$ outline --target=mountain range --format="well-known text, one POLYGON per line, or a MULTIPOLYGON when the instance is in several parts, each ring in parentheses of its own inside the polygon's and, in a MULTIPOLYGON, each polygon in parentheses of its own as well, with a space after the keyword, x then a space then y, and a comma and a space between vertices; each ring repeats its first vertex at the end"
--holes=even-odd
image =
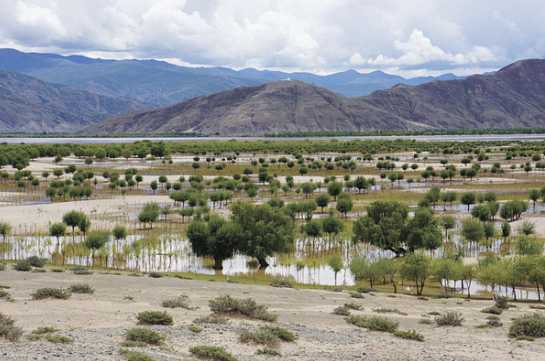
POLYGON ((377 91, 368 96, 360 97, 345 97, 323 88, 297 81, 279 81, 251 87, 243 87, 189 100, 175 105, 118 117, 101 123, 88 130, 100 133, 174 133, 191 132, 219 135, 256 135, 279 132, 330 131, 345 131, 443 129, 545 127, 545 60, 531 59, 517 62, 492 73, 471 76, 464 79, 434 81, 416 86, 398 85, 386 90, 377 91))
POLYGON ((448 80, 457 78, 452 74, 446 74, 437 78, 429 77, 421 77, 408 79, 379 71, 363 74, 353 70, 327 75, 319 75, 305 72, 291 73, 276 71, 249 69, 235 70, 222 67, 184 67, 157 60, 113 60, 95 59, 82 56, 63 56, 55 54, 26 53, 13 49, 0 49, 0 70, 22 73, 39 79, 46 82, 57 83, 94 93, 111 97, 131 98, 146 105, 155 107, 169 105, 198 96, 206 95, 243 86, 253 86, 281 80, 300 80, 310 84, 324 87, 339 94, 349 96, 360 96, 369 94, 376 90, 386 89, 398 84, 416 85, 435 80, 448 80))

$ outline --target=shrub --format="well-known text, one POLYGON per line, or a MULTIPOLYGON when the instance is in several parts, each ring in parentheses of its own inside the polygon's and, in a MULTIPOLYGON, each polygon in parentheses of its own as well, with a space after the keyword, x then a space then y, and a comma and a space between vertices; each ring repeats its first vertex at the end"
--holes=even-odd
POLYGON ((193 321, 193 323, 200 324, 224 324, 228 322, 228 320, 224 317, 214 314, 210 314, 210 315, 203 317, 198 318, 193 321))
POLYGON ((27 260, 18 260, 13 267, 16 271, 27 272, 31 271, 32 270, 32 266, 31 263, 27 260))
POLYGON ((507 309, 509 308, 508 299, 507 297, 501 296, 497 296, 495 300, 495 306, 498 308, 503 309, 507 309))
POLYGON ((259 349, 256 351, 256 355, 275 356, 281 356, 281 353, 278 351, 274 349, 266 347, 266 348, 259 349))
POLYGON ((271 281, 270 286, 280 288, 293 288, 293 282, 288 279, 284 278, 275 278, 275 279, 271 281))
POLYGON ((126 336, 126 340, 130 342, 134 342, 143 344, 154 345, 158 345, 162 343, 164 337, 158 333, 150 329, 144 328, 132 328, 127 331, 126 336))
POLYGON ((12 342, 18 341, 21 336, 22 336, 23 332, 21 328, 15 326, 15 321, 10 317, 1 313, 0 314, 0 337, 8 340, 12 342))
POLYGON ((373 310, 373 311, 377 313, 393 313, 405 316, 408 314, 397 309, 385 308, 378 308, 373 310))
POLYGON ((164 276, 161 273, 157 272, 151 272, 147 275, 151 278, 161 278, 164 276))
POLYGON ((344 306, 345 307, 352 310, 363 310, 363 306, 354 302, 348 302, 350 303, 345 303, 344 306))
POLYGON ((56 273, 63 273, 64 271, 64 269, 60 268, 53 268, 49 271, 56 273))
POLYGON ((215 361, 238 361, 235 357, 226 351, 223 347, 209 346, 195 346, 190 348, 189 352, 200 358, 209 359, 215 361))
POLYGON ((194 333, 199 333, 203 331, 203 328, 195 324, 191 324, 189 327, 189 330, 194 333))
POLYGON ((86 284, 74 284, 70 286, 69 289, 72 293, 87 294, 93 294, 94 292, 94 290, 90 285, 86 284))
POLYGON ((420 324, 429 325, 433 324, 433 321, 429 319, 423 318, 421 319, 420 319, 418 323, 420 324))
POLYGON ((532 337, 536 338, 541 337, 545 337, 545 316, 536 313, 534 314, 528 314, 515 319, 510 327, 509 332, 509 337, 532 337))
POLYGON ((173 321, 172 317, 167 312, 155 311, 146 311, 140 312, 137 316, 138 324, 159 325, 172 325, 173 321))
POLYGON ((31 332, 32 335, 43 335, 57 332, 59 330, 55 328, 50 326, 41 326, 43 327, 39 327, 31 332))
POLYGON ((416 331, 415 330, 401 331, 403 330, 398 330, 393 333, 396 337, 423 342, 424 340, 424 336, 416 331))
POLYGON ((351 292, 350 295, 350 297, 358 299, 363 299, 365 298, 362 293, 356 292, 351 292))
POLYGON ((140 352, 125 350, 121 350, 121 354, 129 361, 154 361, 152 358, 145 354, 140 352))
POLYGON ((45 336, 45 340, 47 340, 49 342, 59 344, 68 344, 73 342, 73 339, 67 336, 51 334, 46 334, 45 336))
POLYGON ((343 306, 339 306, 337 307, 333 310, 333 314, 343 316, 349 316, 350 314, 350 310, 344 304, 343 306))
POLYGON ((451 326, 455 327, 457 326, 461 326, 464 319, 463 319, 462 315, 458 312, 447 312, 443 314, 435 317, 435 321, 438 326, 451 326))
POLYGON ((41 258, 36 256, 32 256, 28 258, 27 259, 27 260, 33 268, 34 267, 41 268, 45 266, 47 262, 47 259, 45 258, 41 258))
POLYGON ((56 289, 54 288, 43 288, 36 290, 32 295, 32 299, 36 300, 40 300, 50 298, 57 299, 61 299, 65 300, 71 297, 71 293, 69 290, 61 288, 56 289))
POLYGON ((271 322, 275 321, 278 315, 270 313, 265 305, 258 305, 252 298, 244 299, 236 299, 227 295, 225 296, 218 297, 209 301, 209 305, 212 312, 217 314, 238 315, 252 319, 256 319, 271 322))
POLYGON ((0 263, 0 271, 4 271, 5 269, 5 265, 2 263, 0 263))
POLYGON ((398 327, 398 322, 389 319, 384 317, 376 316, 351 316, 346 318, 346 321, 358 327, 365 328, 374 331, 387 332, 392 333, 396 331, 398 327))
POLYGON ((72 272, 77 275, 92 275, 93 273, 93 272, 86 268, 82 266, 77 266, 72 268, 72 272))
POLYGON ((503 311, 503 309, 495 305, 492 306, 487 308, 486 308, 481 311, 482 313, 486 313, 496 315, 501 315, 503 311))
POLYGON ((197 308, 195 307, 191 307, 188 303, 188 297, 184 295, 182 295, 175 298, 171 299, 164 300, 162 303, 162 307, 169 308, 181 308, 189 310, 194 310, 197 308))
POLYGON ((245 330, 241 333, 240 337, 240 341, 244 343, 251 343, 262 344, 271 346, 276 344, 281 341, 288 342, 292 342, 296 340, 296 335, 290 331, 286 329, 279 327, 275 327, 265 326, 261 327, 257 330, 249 331, 251 330, 245 330))

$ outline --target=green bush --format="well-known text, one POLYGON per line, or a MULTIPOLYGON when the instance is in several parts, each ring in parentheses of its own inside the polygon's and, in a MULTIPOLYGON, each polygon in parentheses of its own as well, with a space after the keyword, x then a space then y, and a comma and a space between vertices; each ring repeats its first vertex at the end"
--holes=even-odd
POLYGON ((0 337, 8 340, 12 342, 17 342, 23 333, 23 330, 15 325, 15 321, 10 317, 1 313, 0 314, 0 337))
POLYGON ((462 315, 458 312, 447 312, 445 313, 435 317, 435 321, 438 326, 451 326, 455 327, 457 326, 461 326, 464 319, 463 319, 462 315))
POLYGON ((46 334, 45 336, 45 340, 46 340, 49 342, 59 344, 68 344, 73 342, 73 339, 69 337, 61 335, 50 334, 46 334))
POLYGON ((350 303, 345 303, 344 306, 345 307, 351 310, 355 310, 359 311, 363 310, 363 306, 357 303, 353 302, 348 302, 350 303))
POLYGON ((126 361, 154 361, 152 358, 145 354, 140 352, 126 350, 122 349, 124 350, 121 350, 121 354, 128 360, 126 361))
POLYGON ((70 298, 71 297, 71 293, 68 289, 58 288, 59 289, 53 288, 43 288, 36 290, 32 295, 32 299, 36 300, 40 300, 50 298, 57 299, 61 299, 65 300, 70 298))
POLYGON ((398 327, 398 322, 389 319, 384 317, 376 316, 350 316, 346 318, 347 322, 356 326, 359 327, 368 329, 372 331, 376 331, 392 333, 396 331, 398 327))
POLYGON ((72 293, 87 294, 93 294, 94 292, 94 288, 87 284, 83 284, 81 283, 79 284, 74 284, 69 287, 69 289, 72 293))
POLYGON ((161 278, 164 276, 161 273, 157 272, 151 272, 147 275, 151 278, 161 278))
POLYGON ((237 359, 231 354, 226 351, 223 347, 209 346, 195 346, 190 348, 189 352, 197 357, 210 360, 217 361, 237 361, 237 359))
POLYGON ((158 333, 150 329, 144 328, 132 328, 127 331, 126 336, 126 341, 152 345, 158 345, 162 343, 164 339, 164 337, 158 333))
POLYGON ((333 310, 333 314, 343 316, 349 316, 350 314, 350 309, 344 305, 343 306, 339 306, 337 307, 333 310))
POLYGON ((16 271, 27 272, 31 271, 32 270, 32 266, 31 263, 27 260, 18 260, 13 267, 16 271))
POLYGON ((146 311, 140 312, 137 316, 138 324, 157 325, 172 325, 173 321, 172 317, 167 312, 155 311, 146 311))
POLYGON ((32 256, 28 258, 27 259, 27 260, 30 264, 33 267, 42 268, 46 265, 47 261, 47 259, 45 258, 41 258, 37 256, 32 256))
POLYGON ((263 305, 258 305, 252 298, 244 299, 236 299, 227 295, 225 296, 218 297, 209 301, 209 306, 212 312, 216 314, 231 315, 237 315, 246 317, 252 319, 256 319, 271 322, 275 321, 278 315, 268 312, 267 307, 263 305))
POLYGON ((397 337, 422 342, 424 341, 424 336, 421 334, 414 330, 403 331, 401 330, 395 330, 393 334, 397 337))
POLYGON ((481 311, 482 313, 486 313, 496 315, 501 315, 503 311, 503 309, 495 305, 492 306, 487 308, 486 308, 481 311))
POLYGON ((182 295, 175 298, 171 299, 164 300, 162 303, 162 307, 169 308, 181 308, 189 310, 194 310, 197 308, 195 307, 191 307, 188 302, 188 297, 184 295, 182 295))
POLYGON ((540 314, 534 313, 536 314, 528 314, 520 317, 513 320, 509 330, 509 337, 531 337, 536 338, 541 337, 545 337, 545 316, 540 314))
POLYGON ((203 330, 203 328, 195 324, 191 324, 189 327, 189 330, 194 333, 201 333, 203 330))
POLYGON ((501 296, 497 296, 495 300, 495 306, 498 308, 503 309, 507 309, 509 308, 508 299, 507 297, 501 296))
POLYGON ((275 327, 265 326, 255 330, 245 330, 241 333, 240 338, 241 343, 251 343, 267 345, 272 346, 277 344, 281 341, 288 342, 294 342, 297 336, 290 331, 286 329, 279 327, 275 327))

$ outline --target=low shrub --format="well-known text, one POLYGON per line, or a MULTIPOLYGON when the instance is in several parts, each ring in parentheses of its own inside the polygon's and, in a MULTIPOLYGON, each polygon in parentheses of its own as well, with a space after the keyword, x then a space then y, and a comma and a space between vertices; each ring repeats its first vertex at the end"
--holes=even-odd
POLYGON ((358 287, 356 291, 360 293, 371 293, 376 291, 376 290, 372 288, 362 287, 358 287))
POLYGON ((259 349, 256 351, 256 355, 275 356, 281 356, 281 353, 278 351, 272 348, 267 347, 265 348, 259 349))
POLYGON ((401 311, 397 309, 385 308, 376 308, 378 309, 374 309, 373 312, 380 313, 394 313, 400 315, 407 316, 407 313, 401 311))
POLYGON ((32 270, 32 266, 28 260, 20 260, 16 262, 13 267, 16 271, 24 272, 28 272, 32 270))
POLYGON ((252 343, 273 346, 277 344, 281 341, 288 342, 292 342, 296 340, 296 335, 290 331, 286 329, 279 327, 275 327, 265 326, 255 330, 245 330, 241 333, 240 338, 241 343, 252 343))
POLYGON ((157 272, 151 272, 147 275, 151 278, 161 278, 164 276, 161 273, 157 272))
POLYGON ((72 268, 72 272, 77 275, 91 275, 94 273, 87 268, 82 266, 77 266, 72 268))
POLYGON ((530 337, 534 338, 545 337, 545 316, 537 313, 532 314, 527 314, 513 320, 509 330, 509 337, 530 337))
POLYGON ((483 313, 486 313, 496 315, 501 315, 503 311, 503 308, 501 308, 495 305, 491 306, 484 309, 480 311, 483 313))
POLYGON ((363 310, 363 306, 354 302, 348 302, 350 303, 345 303, 344 306, 345 307, 351 310, 355 310, 360 311, 358 310, 363 310))
POLYGON ((5 269, 5 264, 1 263, 0 264, 0 271, 4 271, 5 269))
POLYGON ((151 357, 144 353, 122 349, 121 353, 127 360, 128 361, 154 361, 151 357))
POLYGON ((173 318, 167 312, 155 311, 146 311, 140 312, 137 316, 138 324, 157 325, 173 325, 173 318))
POLYGON ((73 342, 73 339, 67 336, 51 334, 46 334, 44 338, 49 342, 59 344, 68 344, 73 342))
POLYGON ((280 288, 293 288, 293 282, 288 279, 284 278, 275 278, 270 284, 270 286, 280 288))
POLYGON ((63 273, 64 271, 64 269, 60 268, 53 268, 49 271, 56 273, 63 273))
POLYGON ((358 327, 365 328, 374 331, 387 332, 392 333, 396 331, 398 327, 398 322, 394 321, 384 317, 376 316, 355 316, 353 315, 346 318, 347 322, 354 325, 358 327))
POLYGON ((93 294, 95 290, 90 285, 81 283, 79 284, 74 284, 69 287, 69 289, 72 293, 85 294, 93 294))
POLYGON ((424 318, 423 318, 421 319, 420 319, 418 323, 420 324, 429 325, 433 324, 434 322, 432 320, 424 318))
POLYGON ((501 309, 507 309, 509 308, 508 299, 507 297, 501 296, 497 296, 495 299, 495 306, 501 309))
POLYGON ((200 358, 207 359, 215 361, 237 361, 237 359, 231 354, 226 351, 223 347, 209 346, 194 346, 189 349, 190 353, 200 358))
POLYGON ((31 332, 32 335, 42 335, 47 334, 54 333, 58 331, 59 330, 55 328, 50 326, 41 326, 43 327, 39 327, 31 332))
POLYGON ((363 299, 365 298, 364 295, 358 292, 350 292, 350 297, 358 299, 363 299))
POLYGON ((265 305, 258 305, 252 298, 244 299, 239 299, 233 298, 228 295, 209 300, 209 306, 212 312, 216 314, 231 315, 237 315, 246 317, 252 319, 256 319, 271 322, 275 321, 278 315, 270 313, 265 305))
POLYGON ((343 305, 344 306, 339 306, 334 309, 332 313, 336 315, 345 316, 349 316, 350 314, 350 309, 343 305))
POLYGON ((32 267, 41 268, 43 268, 47 263, 47 259, 45 258, 41 258, 37 256, 32 256, 28 258, 27 259, 27 260, 32 267))
POLYGON ((195 307, 191 307, 188 302, 188 297, 184 295, 182 295, 175 298, 164 300, 162 303, 162 307, 169 308, 181 308, 189 310, 194 310, 197 308, 195 307))
POLYGON ((198 318, 193 321, 193 323, 198 324, 224 324, 228 322, 226 318, 219 315, 214 314, 210 314, 210 315, 198 318))
POLYGON ((15 321, 10 317, 1 313, 0 314, 0 337, 12 342, 15 342, 19 340, 23 333, 23 330, 15 325, 15 321))
POLYGON ((203 328, 195 324, 191 324, 189 327, 189 330, 194 333, 201 333, 203 330, 203 328))
POLYGON ((71 294, 70 290, 61 288, 43 288, 36 290, 32 295, 32 299, 37 300, 41 300, 49 298, 57 299, 61 299, 65 300, 70 298, 71 294))
POLYGON ((126 336, 126 341, 133 342, 150 345, 159 345, 164 341, 164 337, 158 333, 150 329, 146 328, 132 328, 127 331, 126 336))
POLYGON ((395 330, 393 334, 397 337, 422 342, 424 341, 424 336, 416 331, 414 330, 402 331, 404 330, 395 330))
POLYGON ((443 314, 435 317, 435 321, 438 326, 453 326, 451 327, 461 326, 464 320, 462 316, 459 312, 447 312, 443 314))

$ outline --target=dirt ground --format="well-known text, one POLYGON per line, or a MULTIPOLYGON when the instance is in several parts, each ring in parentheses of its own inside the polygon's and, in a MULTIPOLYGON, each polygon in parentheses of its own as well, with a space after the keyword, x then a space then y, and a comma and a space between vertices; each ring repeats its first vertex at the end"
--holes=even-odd
POLYGON ((187 349, 196 345, 212 345, 223 346, 241 361, 277 359, 303 361, 368 360, 372 361, 439 360, 465 361, 470 360, 543 360, 545 353, 545 338, 533 342, 515 341, 506 336, 512 318, 531 311, 527 305, 519 304, 500 315, 504 327, 479 329, 475 326, 485 323, 487 315, 479 311, 491 305, 491 301, 465 301, 460 299, 420 300, 414 297, 382 294, 366 294, 364 299, 353 299, 346 293, 317 290, 282 289, 265 286, 255 286, 232 283, 196 281, 165 277, 159 279, 111 274, 75 275, 70 272, 60 273, 26 273, 10 271, 0 272, 0 285, 7 286, 15 302, 0 301, 0 312, 13 317, 26 334, 40 326, 51 326, 60 329, 60 334, 74 338, 73 344, 55 344, 44 341, 30 341, 24 338, 19 343, 10 343, 0 339, 0 361, 53 360, 89 360, 105 361, 125 359, 119 353, 126 330, 136 325, 136 313, 147 310, 161 310, 162 300, 184 294, 188 296, 191 304, 200 308, 191 311, 182 309, 168 310, 175 320, 175 325, 152 327, 167 338, 163 346, 140 349, 156 361, 179 360, 193 360, 187 349), (226 324, 207 324, 201 333, 192 333, 188 327, 194 319, 209 314, 208 302, 211 298, 227 294, 236 297, 251 297, 279 315, 277 324, 296 333, 299 339, 293 344, 283 343, 280 348, 281 357, 255 355, 258 346, 239 343, 238 336, 243 329, 254 329, 264 322, 232 319, 226 324), (354 314, 378 314, 372 311, 378 308, 397 309, 407 315, 388 313, 383 316, 399 321, 401 329, 415 329, 424 335, 426 341, 418 342, 397 338, 389 334, 369 331, 347 324, 342 317, 331 313, 334 308, 347 302, 358 302, 364 307, 364 311, 353 311, 354 314), (92 295, 74 295, 68 300, 32 301, 30 294, 40 287, 65 287, 82 282, 90 284, 97 291, 92 295), (434 319, 426 313, 433 312, 457 311, 463 314, 464 322, 462 327, 440 327, 418 323, 423 318, 434 319))

